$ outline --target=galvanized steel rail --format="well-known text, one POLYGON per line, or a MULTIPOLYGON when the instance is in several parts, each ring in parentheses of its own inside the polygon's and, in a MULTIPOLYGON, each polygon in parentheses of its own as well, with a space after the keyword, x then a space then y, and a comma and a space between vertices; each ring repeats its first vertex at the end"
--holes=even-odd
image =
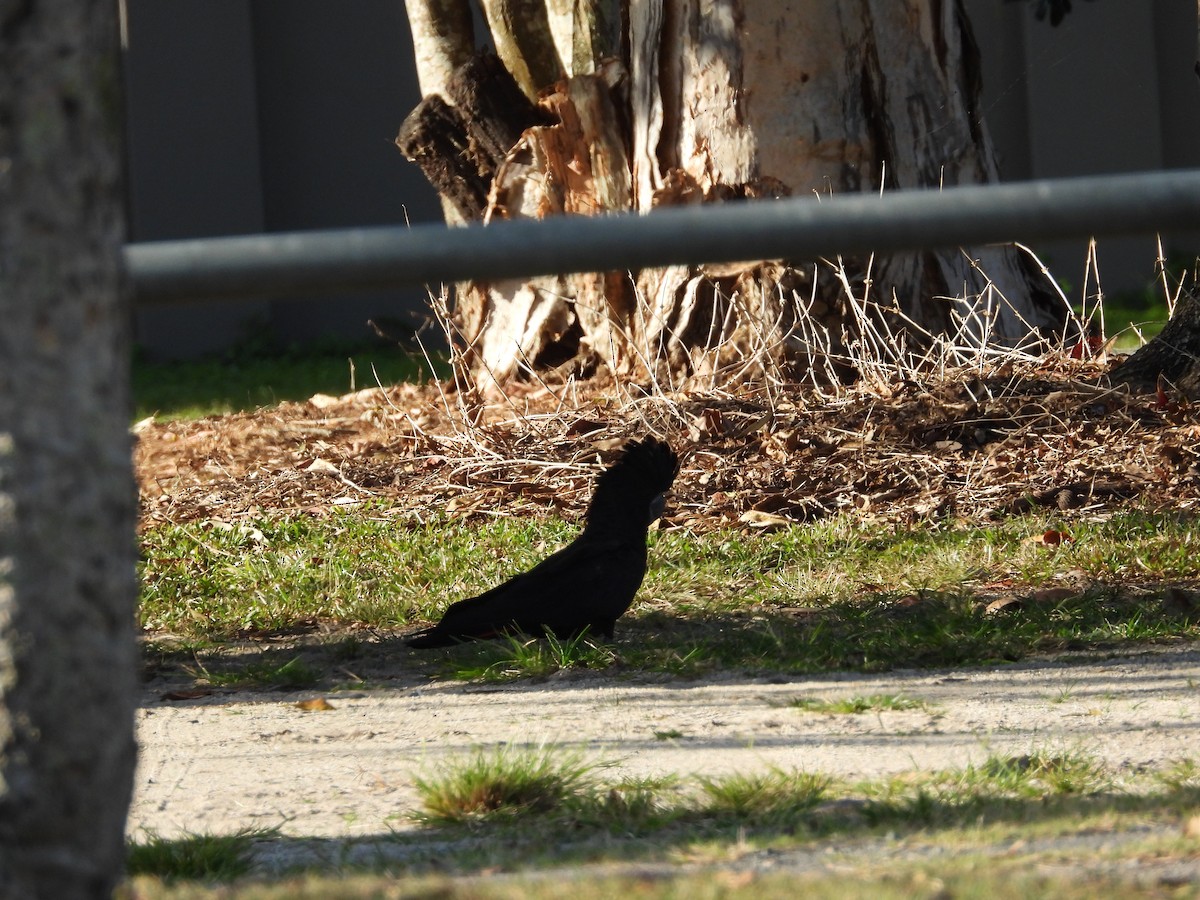
POLYGON ((125 246, 125 263, 136 303, 156 303, 238 297, 296 296, 394 288, 408 285, 596 271, 631 270, 654 266, 781 258, 808 260, 840 254, 881 253, 1005 242, 1200 230, 1200 169, 924 190, 801 198, 664 208, 645 215, 572 216, 447 228, 440 225, 392 226, 141 243, 125 246))

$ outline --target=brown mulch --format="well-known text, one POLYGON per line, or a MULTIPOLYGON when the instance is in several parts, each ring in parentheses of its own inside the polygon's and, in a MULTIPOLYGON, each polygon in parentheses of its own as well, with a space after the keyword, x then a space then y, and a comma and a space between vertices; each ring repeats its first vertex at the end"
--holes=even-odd
POLYGON ((704 395, 641 395, 613 385, 514 388, 501 403, 468 405, 461 396, 433 385, 401 385, 195 421, 141 422, 135 459, 142 501, 142 527, 207 520, 232 521, 280 511, 322 516, 378 500, 419 515, 438 510, 466 518, 502 515, 582 515, 596 471, 613 457, 624 439, 652 431, 671 440, 685 459, 671 499, 668 523, 703 531, 721 527, 768 528, 845 513, 881 522, 906 523, 946 517, 975 523, 1041 508, 1086 515, 1127 505, 1190 511, 1200 502, 1200 406, 1168 391, 1139 396, 1108 386, 1102 364, 1055 357, 1035 364, 1006 362, 986 371, 959 371, 943 377, 820 394, 800 387, 704 395))

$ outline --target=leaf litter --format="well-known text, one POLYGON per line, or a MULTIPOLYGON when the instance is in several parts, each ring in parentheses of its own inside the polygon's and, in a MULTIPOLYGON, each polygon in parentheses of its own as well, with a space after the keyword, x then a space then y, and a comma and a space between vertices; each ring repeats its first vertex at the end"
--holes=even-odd
POLYGON ((1200 406, 1181 396, 1138 395, 1106 384, 1107 364, 1058 354, 1033 362, 1007 361, 946 372, 935 378, 907 379, 827 391, 788 385, 699 393, 640 390, 608 381, 517 384, 491 403, 441 384, 401 384, 193 421, 143 421, 137 427, 136 467, 141 499, 141 528, 200 521, 236 523, 279 512, 320 516, 370 503, 420 516, 435 508, 463 520, 500 516, 581 518, 595 477, 625 440, 652 432, 671 441, 684 459, 662 526, 696 531, 772 529, 842 514, 865 523, 913 524, 944 519, 975 525, 1039 509, 1070 515, 1101 515, 1124 506, 1192 512, 1200 499, 1200 406))

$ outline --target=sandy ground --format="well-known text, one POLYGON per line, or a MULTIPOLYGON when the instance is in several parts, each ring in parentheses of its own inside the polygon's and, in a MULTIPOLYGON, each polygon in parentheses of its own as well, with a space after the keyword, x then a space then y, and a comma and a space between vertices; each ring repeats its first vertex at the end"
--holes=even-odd
POLYGON ((763 680, 716 679, 635 684, 601 675, 569 676, 544 682, 496 686, 432 683, 387 690, 326 694, 331 710, 303 711, 296 702, 312 695, 236 693, 180 703, 148 698, 137 718, 141 757, 130 821, 131 834, 229 833, 239 829, 277 827, 293 849, 314 839, 383 837, 412 827, 405 816, 418 803, 412 780, 480 747, 544 742, 575 750, 612 766, 606 776, 745 772, 777 766, 858 778, 979 763, 990 754, 1021 754, 1034 749, 1088 753, 1118 773, 1200 756, 1200 651, 1194 645, 1108 657, 1071 657, 984 669, 763 680), (925 709, 834 716, 803 711, 790 704, 797 698, 840 698, 893 693, 925 701, 925 709))

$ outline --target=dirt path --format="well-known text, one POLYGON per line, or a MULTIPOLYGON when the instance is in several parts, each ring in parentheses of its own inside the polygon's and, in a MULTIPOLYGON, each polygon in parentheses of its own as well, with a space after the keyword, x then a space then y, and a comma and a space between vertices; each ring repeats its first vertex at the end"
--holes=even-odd
POLYGON ((298 708, 296 694, 237 693, 179 704, 148 699, 138 716, 141 758, 130 822, 131 834, 228 833, 246 827, 279 827, 294 855, 306 839, 382 837, 411 827, 405 816, 417 803, 412 777, 481 746, 546 741, 611 764, 608 776, 745 772, 773 765, 867 779, 903 771, 965 766, 994 754, 1021 754, 1034 749, 1088 753, 1119 773, 1200 755, 1200 650, 1192 646, 1103 658, 1064 658, 994 668, 750 681, 730 678, 638 684, 601 676, 571 676, 547 682, 496 687, 456 684, 413 684, 399 689, 326 695, 332 709, 307 713, 298 708), (801 711, 789 703, 797 698, 841 698, 892 693, 925 701, 926 708, 834 716, 801 711))

